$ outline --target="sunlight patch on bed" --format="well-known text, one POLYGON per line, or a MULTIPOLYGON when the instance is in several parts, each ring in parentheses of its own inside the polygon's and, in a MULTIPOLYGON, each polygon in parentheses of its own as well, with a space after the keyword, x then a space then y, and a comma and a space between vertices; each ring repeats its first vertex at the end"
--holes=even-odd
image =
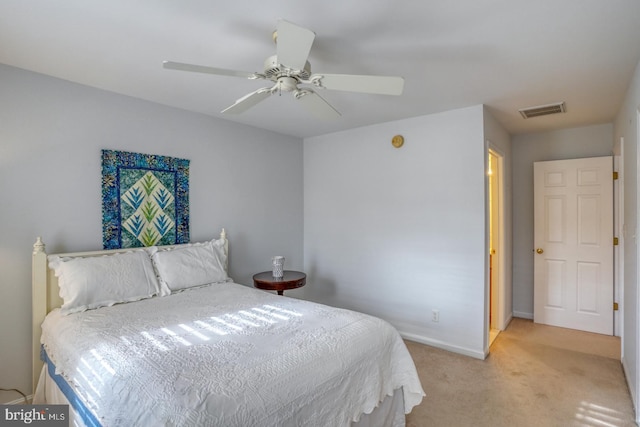
POLYGON ((144 352, 140 351, 139 346, 131 342, 128 338, 124 336, 120 336, 120 338, 127 346, 127 348, 142 358, 145 358, 146 356, 144 352))
MULTIPOLYGON (((99 390, 94 386, 92 381, 88 377, 83 370, 78 367, 77 366, 76 371, 80 376, 82 378, 74 377, 74 382, 79 385, 80 385, 85 389, 90 388, 97 396, 101 396, 99 390)), ((95 402, 89 393, 86 393, 86 397, 91 400, 95 402)))
MULTIPOLYGON (((184 346, 189 346, 197 344, 185 338, 186 334, 204 342, 209 341, 215 336, 224 336, 245 331, 245 328, 260 328, 291 320, 292 317, 299 317, 304 316, 299 312, 285 309, 272 305, 263 305, 247 309, 239 310, 235 312, 223 314, 217 317, 213 316, 206 319, 199 319, 159 329, 155 336, 148 332, 141 332, 142 336, 148 340, 154 347, 164 352, 171 350, 172 345, 157 336, 160 332, 165 334, 174 342, 184 346)), ((134 345, 125 337, 119 337, 130 346, 134 345)), ((107 364, 104 368, 110 371, 114 370, 107 364)), ((102 363, 107 363, 98 356, 95 357, 102 363)))
MULTIPOLYGON (((300 312, 283 308, 273 305, 266 304, 259 306, 248 308, 203 319, 195 319, 168 327, 162 327, 152 332, 143 331, 139 334, 154 347, 163 352, 171 351, 177 345, 186 347, 194 345, 197 341, 190 341, 184 337, 192 337, 202 342, 211 341, 212 337, 239 333, 256 328, 260 328, 291 321, 304 315, 300 312), (167 338, 161 335, 165 334, 167 338)), ((94 406, 98 406, 96 400, 102 398, 100 391, 107 383, 107 375, 116 376, 116 371, 103 355, 96 349, 91 349, 87 359, 82 358, 74 380, 82 390, 85 400, 94 406)), ((134 340, 121 335, 120 339, 135 353, 144 356, 145 353, 138 351, 134 340)), ((588 417, 596 418, 584 408, 582 413, 576 416, 583 421, 588 417)), ((588 425, 608 427, 617 425, 602 423, 588 425)), ((604 420, 601 414, 599 420, 604 420)))
POLYGON ((96 349, 93 349, 89 352, 98 360, 102 367, 104 367, 111 375, 115 375, 116 372, 102 356, 98 353, 96 349))
POLYGON ((285 316, 275 313, 270 312, 266 310, 259 308, 255 307, 251 309, 261 314, 270 316, 279 320, 290 320, 290 317, 285 316))
POLYGON ((169 349, 157 340, 147 332, 143 331, 142 333, 141 331, 141 335, 151 342, 155 347, 162 351, 168 351, 169 349))
POLYGON ((230 323, 222 319, 215 317, 211 317, 212 320, 227 327, 236 331, 241 331, 244 329, 243 328, 232 323, 230 323))
POLYGON ((161 328, 161 332, 162 331, 173 339, 177 341, 185 346, 190 346, 193 344, 177 334, 173 331, 167 328, 161 328))
POLYGON ((190 327, 184 324, 179 324, 178 326, 182 329, 191 334, 204 341, 208 341, 211 339, 210 338, 190 327))
POLYGON ((301 313, 294 311, 277 307, 276 306, 268 305, 264 305, 262 306, 273 311, 297 317, 301 317, 303 316, 301 313))
POLYGON ((610 408, 588 402, 582 401, 577 409, 575 416, 576 419, 582 423, 581 426, 608 427, 619 427, 625 424, 620 412, 610 408))
MULTIPOLYGON (((79 390, 80 394, 95 408, 98 409, 100 406, 95 400, 91 394, 89 393, 82 393, 83 390, 79 390)), ((74 377, 74 381, 76 380, 74 377)))
MULTIPOLYGON (((282 321, 286 321, 290 320, 292 316, 297 317, 302 317, 301 313, 295 311, 284 309, 270 305, 264 305, 260 307, 253 307, 247 310, 240 310, 234 313, 227 313, 220 317, 211 317, 210 319, 228 329, 233 329, 228 332, 239 332, 244 330, 244 327, 251 327, 255 328, 275 324, 282 321)), ((210 330, 208 324, 200 320, 193 322, 204 328, 210 330)), ((219 333, 217 330, 211 332, 219 333)))
POLYGON ((104 384, 104 382, 101 377, 93 368, 84 358, 81 358, 80 361, 81 363, 91 374, 94 377, 102 384, 104 384))
POLYGON ((248 326, 258 327, 260 325, 245 319, 244 319, 237 315, 233 314, 228 314, 224 315, 234 320, 239 323, 244 324, 248 326))
POLYGON ((277 322, 277 321, 269 319, 263 316, 243 310, 238 312, 238 313, 250 318, 263 322, 270 324, 278 323, 277 322))
POLYGON ((220 329, 210 325, 202 320, 198 320, 194 322, 194 323, 203 328, 218 335, 225 336, 223 335, 228 335, 228 333, 220 329))

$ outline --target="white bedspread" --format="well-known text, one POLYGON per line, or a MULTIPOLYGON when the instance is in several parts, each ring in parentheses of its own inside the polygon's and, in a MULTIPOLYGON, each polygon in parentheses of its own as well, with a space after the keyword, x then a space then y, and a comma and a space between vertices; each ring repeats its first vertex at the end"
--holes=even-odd
POLYGON ((424 394, 413 362, 397 331, 383 320, 355 312, 278 296, 233 283, 224 283, 185 291, 181 293, 64 316, 54 309, 43 322, 42 342, 58 373, 66 379, 105 426, 184 426, 188 425, 253 426, 345 426, 358 419, 362 413, 370 413, 384 397, 403 386, 405 413, 420 402, 424 394))

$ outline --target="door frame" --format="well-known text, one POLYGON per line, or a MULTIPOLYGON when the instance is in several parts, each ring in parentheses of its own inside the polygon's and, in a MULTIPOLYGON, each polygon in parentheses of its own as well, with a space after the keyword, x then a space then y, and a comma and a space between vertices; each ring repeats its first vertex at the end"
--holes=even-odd
POLYGON ((508 317, 505 312, 506 302, 505 284, 506 280, 506 257, 505 208, 505 185, 504 181, 505 161, 504 153, 487 139, 485 152, 486 178, 485 194, 486 208, 486 269, 485 292, 485 340, 487 352, 490 344, 489 335, 491 330, 490 315, 495 318, 493 323, 499 331, 505 330, 508 317), (491 212, 490 195, 490 181, 489 172, 491 154, 497 158, 498 194, 498 231, 498 242, 497 261, 498 269, 496 273, 497 281, 495 292, 498 296, 493 299, 496 303, 491 311, 490 276, 490 249, 491 245, 490 234, 490 216, 491 212))
POLYGON ((624 316, 624 214, 624 137, 620 137, 618 147, 614 146, 614 170, 618 175, 618 179, 614 181, 614 236, 618 237, 618 245, 614 247, 614 301, 618 302, 619 310, 614 313, 614 335, 622 338, 624 324, 623 320, 624 316))
MULTIPOLYGON (((635 224, 633 224, 634 230, 630 233, 633 237, 633 244, 636 249, 636 255, 635 282, 629 286, 636 291, 635 306, 636 315, 640 309, 640 292, 637 292, 639 287, 638 270, 638 266, 640 263, 640 251, 637 250, 638 246, 636 239, 637 231, 640 226, 640 218, 637 213, 640 212, 640 197, 637 196, 640 192, 638 188, 638 183, 636 178, 635 189, 636 195, 636 204, 635 208, 636 212, 635 224)), ((633 351, 632 357, 635 357, 635 381, 633 397, 636 411, 636 422, 640 423, 640 395, 640 328, 636 324, 635 339, 635 347, 633 351)), ((640 140, 640 106, 636 111, 636 129, 635 142, 637 147, 640 140)), ((636 149, 635 168, 637 173, 640 169, 640 150, 636 149)), ((625 363, 624 355, 626 347, 624 337, 624 328, 622 331, 622 341, 623 367, 625 363)), ((628 227, 624 223, 623 228, 628 227)))

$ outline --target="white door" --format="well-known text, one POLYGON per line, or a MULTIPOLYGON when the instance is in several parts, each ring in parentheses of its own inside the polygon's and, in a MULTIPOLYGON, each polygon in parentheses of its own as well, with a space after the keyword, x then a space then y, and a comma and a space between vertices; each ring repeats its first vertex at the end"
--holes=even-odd
POLYGON ((534 164, 534 322, 611 335, 613 331, 613 196, 612 157, 593 158, 538 162, 534 164))

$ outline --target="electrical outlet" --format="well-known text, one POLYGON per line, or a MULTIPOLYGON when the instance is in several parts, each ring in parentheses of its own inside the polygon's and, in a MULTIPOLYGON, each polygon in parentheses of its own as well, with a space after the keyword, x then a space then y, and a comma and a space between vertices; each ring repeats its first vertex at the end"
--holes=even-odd
POLYGON ((432 322, 439 322, 439 310, 435 309, 433 309, 432 312, 432 322))

